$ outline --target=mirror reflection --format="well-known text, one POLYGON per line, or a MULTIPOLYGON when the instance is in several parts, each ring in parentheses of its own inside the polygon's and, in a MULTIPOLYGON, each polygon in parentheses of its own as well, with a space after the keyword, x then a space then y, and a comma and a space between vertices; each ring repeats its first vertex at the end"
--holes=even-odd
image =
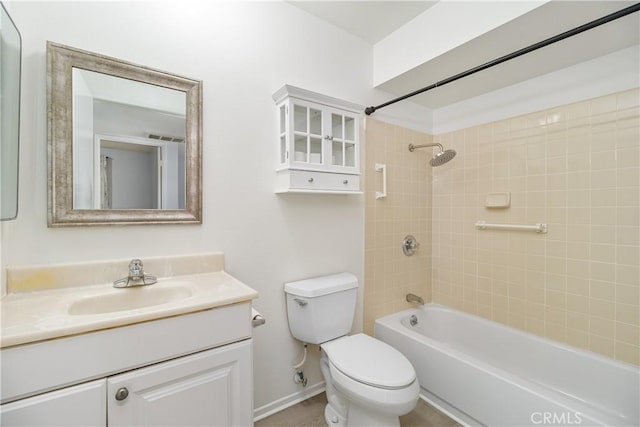
POLYGON ((0 220, 8 220, 16 218, 18 210, 18 180, 19 138, 20 86, 21 62, 21 36, 1 2, 0 5, 0 220))
POLYGON ((73 67, 72 72, 73 120, 73 209, 184 209, 186 201, 186 162, 186 92, 73 67))

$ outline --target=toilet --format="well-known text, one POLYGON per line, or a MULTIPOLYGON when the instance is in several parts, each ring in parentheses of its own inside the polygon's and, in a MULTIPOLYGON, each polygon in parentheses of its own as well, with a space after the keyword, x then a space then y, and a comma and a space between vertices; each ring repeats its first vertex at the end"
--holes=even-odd
POLYGON ((284 288, 286 294, 288 321, 292 335, 303 343, 320 345, 322 352, 320 367, 326 383, 326 392, 328 403, 325 409, 325 419, 329 427, 358 426, 400 426, 399 417, 413 410, 417 402, 420 387, 413 367, 406 357, 389 345, 365 334, 347 335, 351 329, 356 307, 358 280, 352 273, 340 273, 331 275, 287 283, 284 288))

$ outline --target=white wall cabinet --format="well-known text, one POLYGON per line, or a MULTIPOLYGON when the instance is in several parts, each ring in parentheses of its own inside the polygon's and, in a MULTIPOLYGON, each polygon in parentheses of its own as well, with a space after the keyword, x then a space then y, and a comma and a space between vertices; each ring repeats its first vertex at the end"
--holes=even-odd
POLYGON ((80 335, 2 349, 2 404, 0 408, 0 423, 1 427, 102 426, 253 426, 253 393, 252 346, 249 302, 168 318, 80 335))
POLYGON ((363 107, 352 103, 291 86, 286 84, 272 96, 277 105, 279 133, 278 144, 278 161, 275 193, 309 193, 360 194, 360 117, 363 107))

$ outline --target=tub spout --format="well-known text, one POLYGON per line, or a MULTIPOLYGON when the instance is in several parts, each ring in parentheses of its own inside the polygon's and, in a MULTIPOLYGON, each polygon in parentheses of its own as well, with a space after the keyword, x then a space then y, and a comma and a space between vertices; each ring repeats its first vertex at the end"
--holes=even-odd
POLYGON ((424 305, 424 301, 421 297, 411 293, 410 293, 406 295, 406 301, 412 303, 416 303, 420 305, 424 305))

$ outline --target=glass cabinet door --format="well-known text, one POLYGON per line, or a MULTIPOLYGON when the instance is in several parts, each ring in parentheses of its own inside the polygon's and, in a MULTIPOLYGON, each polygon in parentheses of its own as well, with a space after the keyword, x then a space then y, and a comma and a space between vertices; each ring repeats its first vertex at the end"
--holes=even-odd
POLYGON ((287 130, 286 123, 287 117, 285 104, 279 107, 279 160, 280 164, 285 164, 288 158, 287 151, 286 136, 287 130))
POLYGON ((355 118, 346 116, 344 116, 345 126, 344 125, 345 132, 344 143, 345 161, 344 166, 349 167, 356 167, 356 155, 355 132, 355 118))
POLYGON ((357 156, 355 138, 356 138, 356 118, 333 112, 331 115, 332 140, 331 163, 333 166, 344 167, 356 167, 356 158, 357 156))
POLYGON ((293 104, 293 124, 294 128, 293 135, 293 154, 292 161, 299 163, 320 164, 324 163, 323 157, 322 116, 322 111, 309 106, 293 104))

